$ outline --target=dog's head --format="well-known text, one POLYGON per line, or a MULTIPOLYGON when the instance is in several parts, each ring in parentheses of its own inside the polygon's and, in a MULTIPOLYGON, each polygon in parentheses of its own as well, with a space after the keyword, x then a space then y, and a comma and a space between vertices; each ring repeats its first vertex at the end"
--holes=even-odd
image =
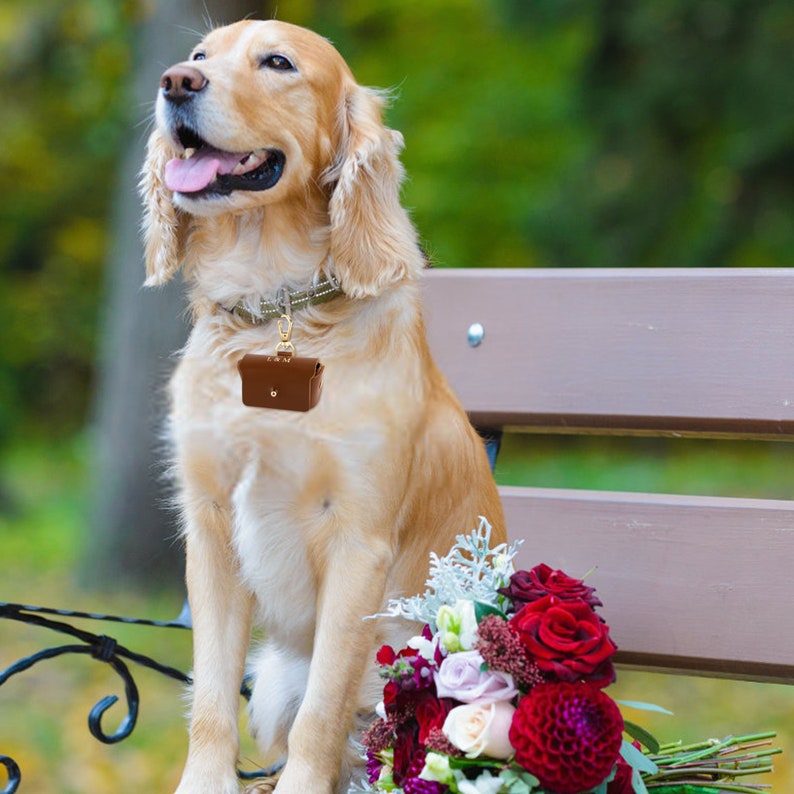
POLYGON ((268 205, 310 201, 324 213, 335 270, 346 292, 355 298, 378 293, 385 285, 401 279, 417 259, 416 235, 398 200, 403 171, 398 159, 403 137, 382 125, 383 95, 358 85, 341 56, 327 40, 305 29, 277 21, 243 21, 212 31, 194 50, 187 61, 172 66, 162 75, 156 105, 156 127, 150 138, 140 189, 146 206, 145 222, 147 285, 165 283, 179 267, 186 235, 184 225, 187 216, 241 215, 268 205))

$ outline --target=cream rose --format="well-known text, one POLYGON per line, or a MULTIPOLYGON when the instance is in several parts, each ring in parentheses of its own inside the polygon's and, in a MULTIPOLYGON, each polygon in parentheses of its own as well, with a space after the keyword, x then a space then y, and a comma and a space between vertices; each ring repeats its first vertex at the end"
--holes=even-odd
POLYGON ((501 701, 490 703, 471 703, 455 707, 448 714, 442 729, 446 738, 469 758, 475 758, 482 755, 498 759, 505 759, 515 752, 509 740, 509 731, 515 709, 509 702, 501 701))

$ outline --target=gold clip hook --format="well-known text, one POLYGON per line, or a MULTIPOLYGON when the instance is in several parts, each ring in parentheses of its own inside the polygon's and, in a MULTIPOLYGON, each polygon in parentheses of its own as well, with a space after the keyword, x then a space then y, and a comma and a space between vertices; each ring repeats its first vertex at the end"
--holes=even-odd
POLYGON ((286 314, 282 314, 277 320, 278 329, 281 340, 276 347, 276 353, 281 354, 285 353, 291 355, 295 353, 295 348, 291 341, 293 322, 290 316, 286 314))
POLYGON ((278 318, 278 328, 282 343, 286 344, 290 342, 292 330, 293 322, 289 315, 283 314, 278 318), (286 329, 285 331, 284 323, 286 323, 286 329))

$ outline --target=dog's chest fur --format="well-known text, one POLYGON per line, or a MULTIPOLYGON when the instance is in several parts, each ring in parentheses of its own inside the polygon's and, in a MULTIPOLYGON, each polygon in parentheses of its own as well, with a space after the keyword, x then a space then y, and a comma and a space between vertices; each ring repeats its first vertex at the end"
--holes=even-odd
MULTIPOLYGON (((379 522, 382 515, 393 515, 404 491, 408 470, 395 469, 386 459, 395 457, 395 445, 405 449, 397 458, 408 460, 416 429, 406 422, 405 401, 421 401, 425 384, 419 375, 413 384, 404 374, 414 368, 403 359, 396 367, 394 358, 417 356, 410 341, 394 344, 386 357, 376 358, 352 345, 342 347, 342 354, 330 352, 341 345, 303 344, 309 354, 321 353, 325 367, 325 383, 319 405, 307 413, 255 408, 242 405, 240 379, 235 363, 243 353, 221 355, 214 334, 198 322, 172 380, 171 430, 175 446, 177 475, 183 500, 203 500, 206 509, 227 511, 231 518, 229 544, 237 559, 241 579, 256 598, 259 619, 274 638, 284 632, 283 641, 305 652, 310 648, 324 549, 346 533, 367 532, 366 521, 379 522), (383 420, 390 415, 402 417, 399 423, 383 420), (367 504, 366 516, 358 507, 367 504)), ((258 329, 258 338, 274 342, 267 329, 258 329)), ((251 352, 267 352, 264 344, 251 352)))

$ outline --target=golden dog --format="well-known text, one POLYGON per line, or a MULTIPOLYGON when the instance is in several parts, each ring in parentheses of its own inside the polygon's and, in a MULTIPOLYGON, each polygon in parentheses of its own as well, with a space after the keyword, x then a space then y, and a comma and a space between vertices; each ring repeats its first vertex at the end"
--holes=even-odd
MULTIPOLYGON (((370 712, 380 697, 373 651, 383 642, 401 643, 389 620, 362 620, 384 608, 386 599, 423 591, 431 549, 443 553, 484 514, 494 526, 494 540, 504 539, 504 519, 483 446, 428 352, 420 308, 419 276, 425 264, 414 229, 399 201, 402 137, 382 124, 383 95, 358 85, 340 55, 326 40, 302 28, 275 21, 244 21, 212 31, 186 60, 163 73, 142 181, 148 286, 165 283, 183 264, 195 324, 171 382, 170 430, 187 557, 187 583, 194 624, 194 677, 188 758, 177 794, 230 794, 237 791, 239 689, 253 624, 262 625, 266 641, 251 661, 255 682, 250 708, 251 728, 264 752, 288 753, 277 794, 326 794, 343 789, 349 777, 348 742, 356 714, 370 712), (245 353, 271 353, 280 337, 272 307, 295 322, 290 339, 300 356, 319 357, 325 368, 323 394, 316 408, 300 412, 242 405, 238 362, 245 353)), ((270 791, 272 782, 251 790, 270 791)))

